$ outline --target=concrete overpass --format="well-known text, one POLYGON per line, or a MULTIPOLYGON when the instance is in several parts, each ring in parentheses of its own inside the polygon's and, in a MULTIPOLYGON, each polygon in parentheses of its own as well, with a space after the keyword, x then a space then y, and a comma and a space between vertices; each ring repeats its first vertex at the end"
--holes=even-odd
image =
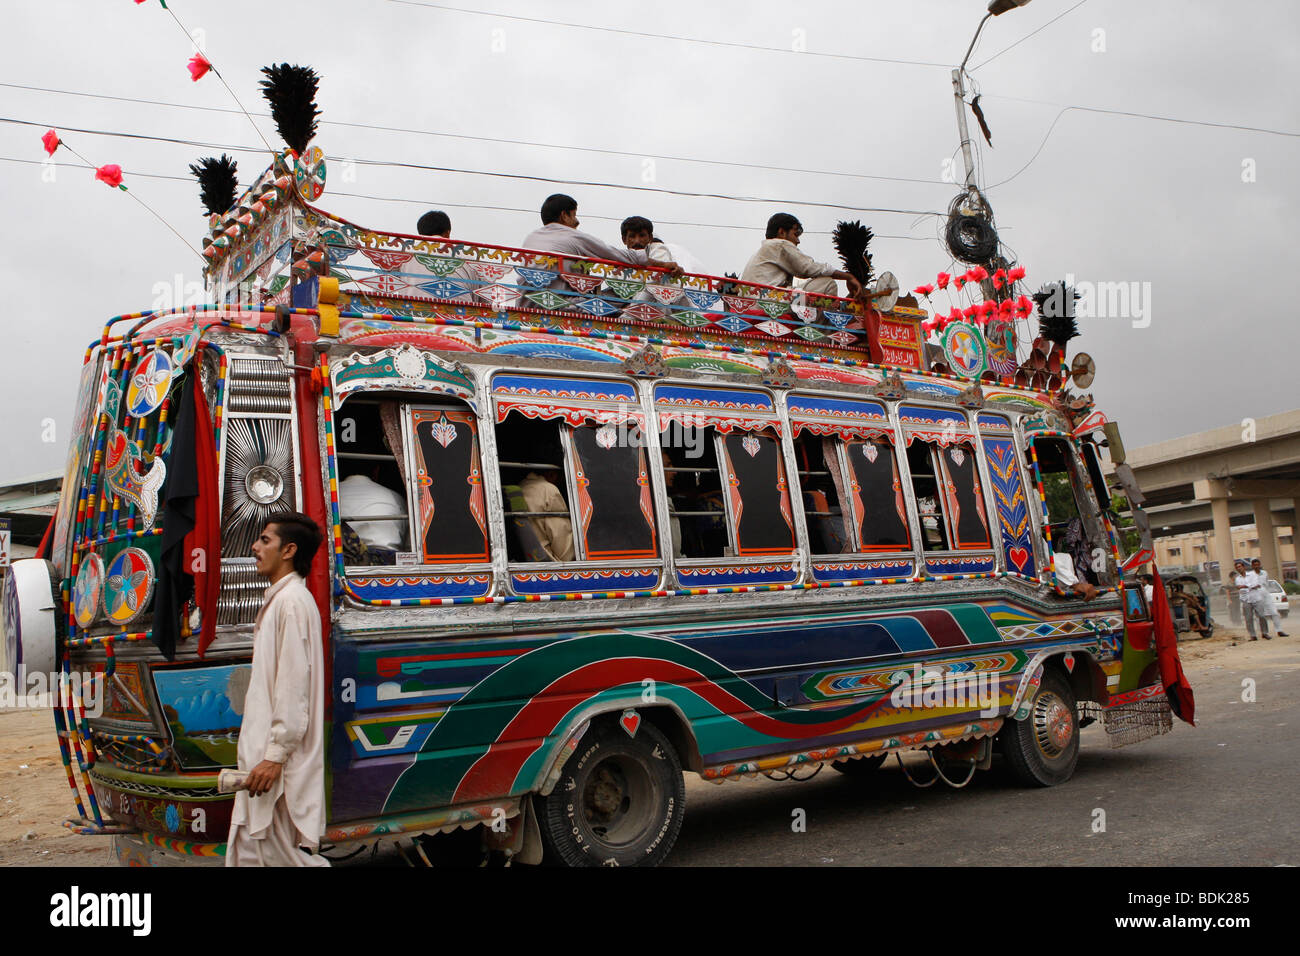
POLYGON ((1233 558, 1231 526, 1253 523, 1257 528, 1263 565, 1276 577, 1281 577, 1276 528, 1283 525, 1300 530, 1300 408, 1127 451, 1127 459, 1145 496, 1154 537, 1214 529, 1215 558, 1224 574, 1231 568, 1233 558))

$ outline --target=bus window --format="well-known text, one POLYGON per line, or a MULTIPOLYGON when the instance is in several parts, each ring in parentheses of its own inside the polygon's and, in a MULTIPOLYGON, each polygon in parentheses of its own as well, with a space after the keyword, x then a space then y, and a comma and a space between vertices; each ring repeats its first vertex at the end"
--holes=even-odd
POLYGON ((773 433, 766 431, 736 431, 720 436, 728 480, 728 487, 738 555, 788 553, 796 547, 780 439, 773 433))
POLYGON ((724 556, 730 549, 721 475, 716 454, 715 429, 710 426, 692 428, 672 421, 661 435, 669 513, 677 556, 688 558, 715 558, 724 556))
POLYGON ((960 442, 938 451, 945 481, 945 501, 953 548, 958 549, 991 549, 991 543, 974 446, 969 442, 960 442))
POLYGON ((901 480, 892 440, 850 441, 843 446, 849 469, 855 540, 854 550, 860 553, 876 551, 893 551, 909 549, 911 544, 901 480))
POLYGON ((410 411, 413 481, 415 486, 416 550, 424 564, 488 561, 489 551, 476 419, 471 410, 441 407, 412 407, 410 411))
POLYGON ((794 440, 798 482, 807 523, 811 553, 815 555, 829 555, 852 552, 854 548, 843 508, 841 489, 844 485, 836 438, 816 435, 805 430, 794 440))
POLYGON ((560 422, 530 419, 518 412, 511 412, 495 429, 503 498, 508 555, 511 562, 569 562, 575 559, 576 551, 560 422))
POLYGON ((937 447, 927 442, 917 440, 908 444, 907 455, 913 490, 920 520, 923 547, 925 551, 949 551, 948 537, 935 458, 937 447))
POLYGON ((394 565, 397 553, 408 551, 410 538, 402 414, 399 402, 368 395, 356 395, 347 399, 335 414, 335 426, 339 480, 338 493, 345 562, 347 566, 394 565))
POLYGON ((1032 440, 1038 478, 1041 483, 1047 514, 1047 539, 1053 555, 1067 555, 1078 578, 1098 587, 1110 582, 1106 564, 1107 548, 1107 533, 1097 517, 1085 505, 1088 500, 1083 477, 1067 443, 1061 438, 1039 437, 1032 440))
POLYGON ((578 526, 582 557, 589 560, 601 560, 657 557, 657 551, 653 508, 646 452, 638 429, 588 423, 577 427, 568 427, 574 464, 578 526))

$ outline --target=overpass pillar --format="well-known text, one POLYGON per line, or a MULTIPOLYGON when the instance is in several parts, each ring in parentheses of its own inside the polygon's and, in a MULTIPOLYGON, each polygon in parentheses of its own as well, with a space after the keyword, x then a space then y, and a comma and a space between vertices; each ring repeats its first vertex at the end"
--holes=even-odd
POLYGON ((1233 624, 1240 626, 1242 622, 1240 605, 1232 584, 1232 577, 1234 554, 1228 500, 1226 496, 1210 497, 1214 537, 1215 558, 1218 562, 1221 581, 1226 588, 1229 617, 1233 624))
POLYGON ((1281 580, 1281 570, 1276 530, 1273 523, 1270 502, 1267 497, 1256 497, 1252 502, 1261 555, 1261 563, 1270 576, 1276 579, 1281 580))

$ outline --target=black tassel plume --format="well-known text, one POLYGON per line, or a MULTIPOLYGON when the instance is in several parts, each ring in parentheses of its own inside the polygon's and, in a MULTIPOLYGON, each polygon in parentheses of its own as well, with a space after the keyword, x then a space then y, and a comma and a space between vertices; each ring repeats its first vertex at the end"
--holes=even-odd
POLYGON ((1075 302, 1081 297, 1073 288, 1060 281, 1044 285, 1032 297, 1038 306, 1040 335, 1063 348, 1068 341, 1080 334, 1075 319, 1075 302))
POLYGON ((315 102, 319 78, 312 68, 284 63, 263 68, 262 72, 268 77, 260 83, 264 94, 271 107, 272 117, 285 143, 298 154, 303 154, 317 130, 316 118, 320 115, 315 102))
POLYGON ((200 185, 200 199, 209 214, 223 214, 235 205, 237 194, 237 162, 224 153, 220 158, 206 157, 188 167, 200 185))
POLYGON ((858 221, 848 222, 842 221, 837 224, 833 234, 834 245, 842 260, 846 270, 860 282, 865 289, 869 286, 873 278, 871 256, 868 250, 873 235, 871 229, 858 221))

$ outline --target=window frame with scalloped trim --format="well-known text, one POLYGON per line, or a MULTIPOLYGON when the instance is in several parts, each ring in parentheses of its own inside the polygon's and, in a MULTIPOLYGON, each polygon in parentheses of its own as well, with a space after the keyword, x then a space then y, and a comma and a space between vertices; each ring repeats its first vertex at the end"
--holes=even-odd
POLYGON ((661 580, 664 560, 650 464, 652 450, 643 433, 644 417, 635 381, 618 378, 519 370, 498 370, 491 375, 492 418, 503 526, 506 539, 509 586, 517 593, 540 593, 654 586, 661 580))

